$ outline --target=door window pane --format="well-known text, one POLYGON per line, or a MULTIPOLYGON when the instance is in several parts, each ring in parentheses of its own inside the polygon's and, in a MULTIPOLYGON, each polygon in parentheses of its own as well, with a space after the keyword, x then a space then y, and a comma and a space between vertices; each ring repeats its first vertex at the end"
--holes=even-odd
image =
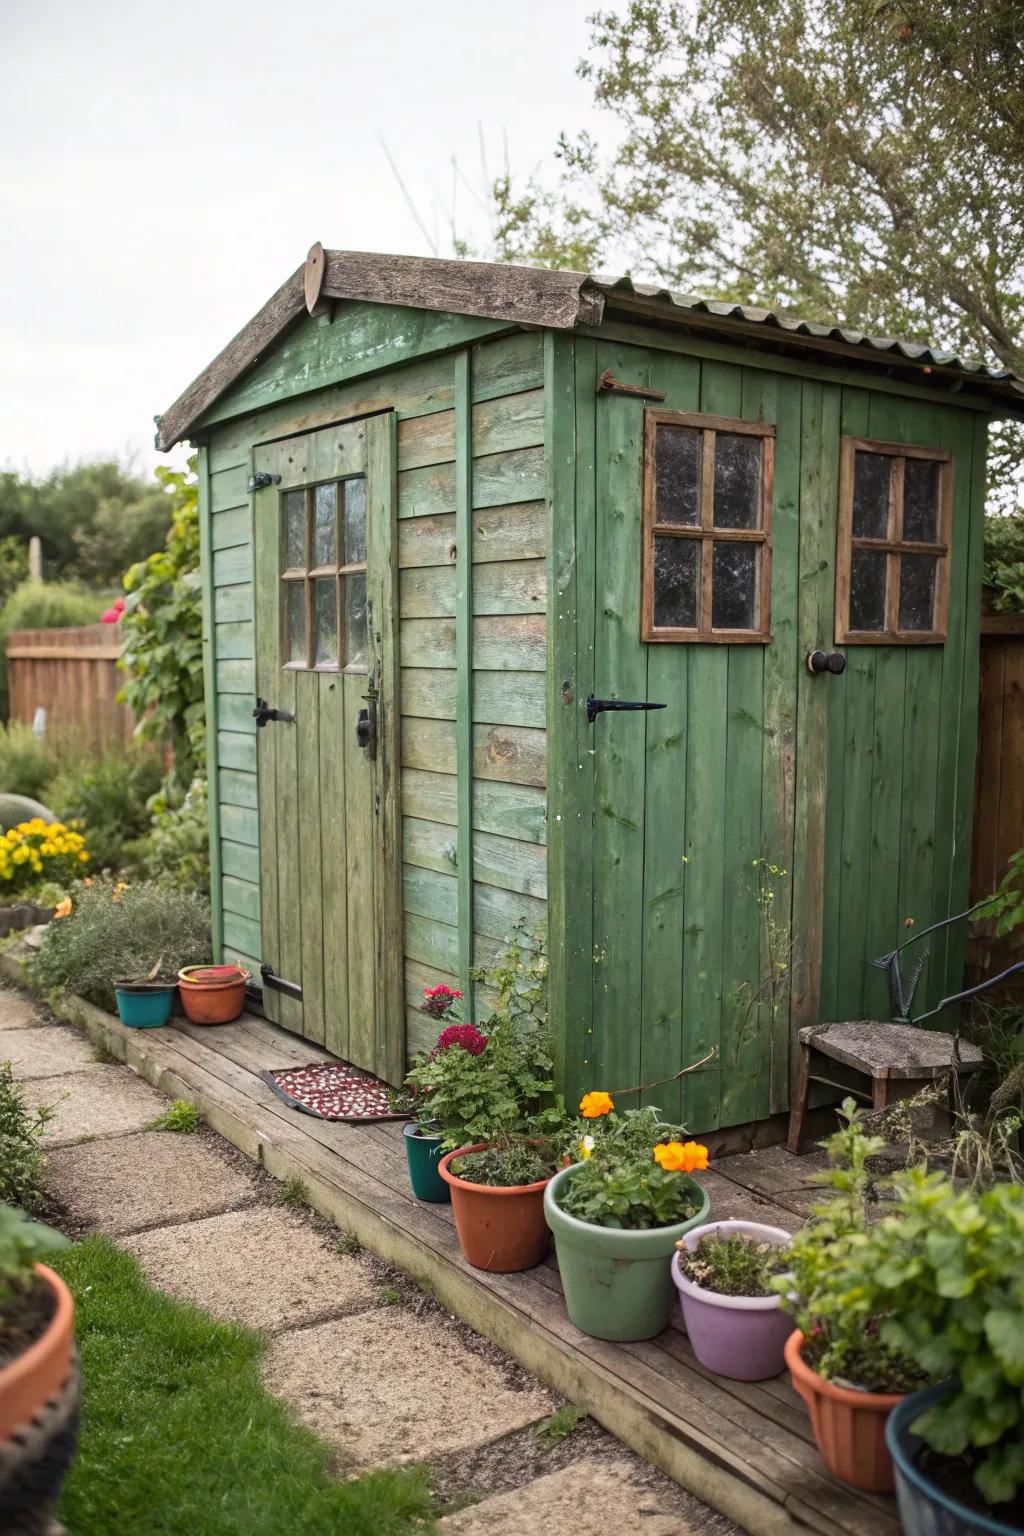
POLYGON ((344 504, 344 556, 343 563, 347 565, 363 563, 367 558, 366 517, 366 480, 361 477, 343 482, 344 504))
POLYGON ((936 460, 909 458, 905 461, 903 505, 903 539, 912 542, 936 542, 938 530, 940 465, 936 460))
POLYGON ((759 526, 762 440, 758 437, 718 432, 715 438, 714 489, 714 526, 722 528, 753 529, 759 526))
POLYGON ((314 503, 313 548, 313 565, 317 567, 336 565, 336 508, 337 486, 332 483, 316 487, 314 503))
POLYGON ((286 567, 293 569, 306 567, 306 500, 304 490, 286 492, 285 499, 286 539, 286 567))
POLYGON ((307 658, 306 645, 305 582, 300 580, 284 582, 286 610, 287 654, 288 662, 305 664, 307 658))
POLYGON ((757 567, 760 546, 751 543, 716 540, 713 545, 712 572, 712 627, 723 629, 755 629, 757 625, 757 603, 756 599, 757 567))
POLYGON ((886 586, 888 557, 884 552, 860 549, 852 551, 850 581, 850 628, 855 631, 882 631, 885 627, 886 603, 886 586))
POLYGON ((313 584, 314 656, 314 667, 338 666, 337 601, 337 581, 335 577, 317 579, 313 584))
POLYGON ((901 559, 899 605, 899 626, 900 630, 929 631, 934 627, 934 601, 937 561, 936 556, 904 554, 901 559))
POLYGON ((858 450, 855 455, 853 497, 852 529, 854 538, 868 538, 883 539, 887 537, 889 508, 891 457, 858 450))
POLYGON ((684 526, 698 526, 700 521, 700 490, 702 467, 702 433, 696 428, 660 425, 657 430, 655 445, 655 522, 684 526))
POLYGON ((343 577, 345 620, 345 666, 365 668, 367 663, 367 630, 366 577, 362 572, 343 577))
POLYGON ((700 540, 675 537, 655 537, 654 542, 654 564, 653 575, 654 597, 654 625, 658 628, 696 628, 700 540))

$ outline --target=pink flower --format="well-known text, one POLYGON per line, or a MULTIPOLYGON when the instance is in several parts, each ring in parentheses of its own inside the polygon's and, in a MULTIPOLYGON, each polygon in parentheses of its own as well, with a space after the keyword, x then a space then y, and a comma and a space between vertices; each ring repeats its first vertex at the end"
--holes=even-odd
POLYGON ((441 984, 435 987, 424 989, 424 1010, 434 1017, 440 1019, 446 1016, 457 1001, 461 999, 463 994, 459 991, 451 989, 447 985, 441 984))
POLYGON ((451 1025, 444 1029, 439 1036, 435 1049, 438 1052, 457 1046, 474 1055, 482 1054, 488 1041, 473 1024, 451 1025))

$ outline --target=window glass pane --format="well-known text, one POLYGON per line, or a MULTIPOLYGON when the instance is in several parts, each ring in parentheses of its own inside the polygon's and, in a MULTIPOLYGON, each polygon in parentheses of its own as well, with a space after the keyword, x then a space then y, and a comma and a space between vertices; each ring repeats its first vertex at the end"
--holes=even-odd
POLYGON ((306 564, 306 532, 305 491, 299 490, 287 492, 285 496, 286 540, 286 564, 288 568, 304 568, 306 564))
POLYGON ((851 561, 850 594, 850 629, 854 631, 872 631, 885 629, 887 564, 889 559, 884 552, 870 550, 853 550, 851 561))
POLYGON ((934 460, 908 458, 905 462, 905 472, 903 506, 903 538, 910 541, 935 542, 938 534, 940 464, 934 460))
POLYGON ((933 618, 937 560, 936 556, 904 554, 901 559, 898 625, 901 630, 918 631, 928 631, 934 628, 933 618))
POLYGON ((307 660, 306 649, 305 604, 305 583, 301 580, 284 582, 286 611, 287 660, 305 665, 307 660))
POLYGON ((757 564, 761 546, 746 542, 714 541, 713 546, 712 571, 712 627, 723 629, 757 629, 757 564))
POLYGON ((658 425, 655 448, 655 522, 698 527, 700 520, 699 512, 702 454, 702 433, 696 428, 658 425))
POLYGON ((344 564, 356 564, 367 561, 366 521, 366 480, 361 478, 344 481, 344 564))
POLYGON ((893 460, 888 456, 859 451, 855 452, 852 529, 855 538, 887 538, 888 524, 890 473, 893 460))
POLYGON ((313 548, 313 566, 322 567, 336 564, 336 502, 337 486, 333 483, 319 486, 315 489, 314 504, 313 548))
POLYGON ((653 605, 654 627, 659 628, 697 628, 700 539, 654 537, 653 605))
POLYGON ((347 666, 365 667, 367 663, 367 623, 366 600, 366 578, 363 573, 343 576, 345 621, 345 662, 347 666))
POLYGON ((313 583, 314 597, 313 609, 314 627, 314 666, 336 666, 338 662, 337 615, 337 587, 336 578, 319 578, 313 583))
POLYGON ((760 525, 762 440, 755 436, 717 432, 715 439, 714 492, 714 526, 725 528, 754 529, 760 525))

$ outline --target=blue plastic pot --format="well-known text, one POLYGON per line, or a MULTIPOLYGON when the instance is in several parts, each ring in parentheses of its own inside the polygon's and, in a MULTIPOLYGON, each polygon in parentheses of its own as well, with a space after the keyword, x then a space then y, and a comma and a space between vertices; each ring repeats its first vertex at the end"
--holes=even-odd
POLYGON ((139 984, 135 985, 114 986, 119 1018, 126 1026, 136 1028, 153 1028, 165 1025, 170 1015, 176 985, 139 984))
POLYGON ((897 1501, 904 1536, 1020 1536, 1021 1529, 979 1512, 945 1494, 918 1464, 918 1454, 923 1442, 909 1428, 915 1419, 936 1400, 954 1390, 954 1382, 946 1381, 911 1394, 891 1412, 886 1425, 886 1440, 894 1465, 897 1501))
POLYGON ((419 1126, 414 1123, 406 1125, 403 1129, 411 1185, 416 1198, 427 1202, 438 1203, 450 1203, 451 1196, 450 1189, 438 1172, 438 1165, 442 1156, 442 1135, 418 1135, 419 1126))

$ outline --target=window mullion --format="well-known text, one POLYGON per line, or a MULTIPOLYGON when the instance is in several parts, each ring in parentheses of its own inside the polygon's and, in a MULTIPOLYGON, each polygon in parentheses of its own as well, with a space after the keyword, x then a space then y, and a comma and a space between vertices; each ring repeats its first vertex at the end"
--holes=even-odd
POLYGON ((306 642, 305 664, 308 670, 313 664, 314 644, 313 586, 309 573, 313 563, 313 545, 314 493, 312 487, 305 490, 305 579, 304 583, 306 642))
POLYGON ((712 595, 713 539, 711 535, 714 520, 715 433, 713 429, 705 429, 702 434, 702 461, 700 518, 702 533, 701 544, 700 595, 698 618, 698 632, 710 633, 712 626, 712 595))

